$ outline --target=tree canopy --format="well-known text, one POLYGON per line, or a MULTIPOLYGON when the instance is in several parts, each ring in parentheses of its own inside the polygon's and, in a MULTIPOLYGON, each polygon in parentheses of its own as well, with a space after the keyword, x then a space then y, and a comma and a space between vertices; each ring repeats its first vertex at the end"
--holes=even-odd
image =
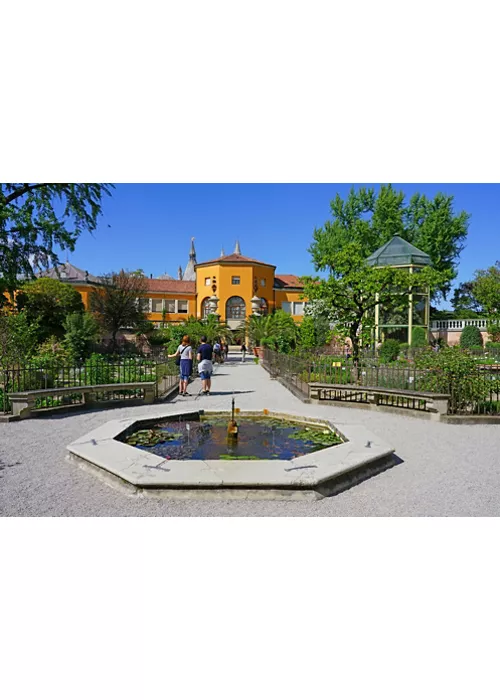
POLYGON ((365 258, 397 234, 430 256, 434 270, 443 274, 438 289, 444 296, 449 292, 452 279, 456 276, 456 267, 468 230, 469 214, 463 211, 455 215, 453 208, 453 196, 438 193, 432 200, 416 192, 406 204, 404 193, 395 189, 392 185, 383 185, 378 192, 371 188, 360 187, 357 191, 353 187, 344 201, 338 194, 330 203, 331 220, 326 222, 323 227, 314 230, 313 243, 309 250, 317 270, 332 270, 336 255, 354 242, 359 246, 359 258, 365 258))
MULTIPOLYGON (((429 267, 413 274, 404 269, 384 267, 378 268, 367 265, 365 247, 356 240, 343 245, 340 249, 327 251, 323 246, 323 259, 328 262, 329 275, 327 280, 309 277, 304 278, 305 285, 304 294, 309 300, 323 302, 318 306, 329 309, 329 319, 335 326, 336 333, 351 340, 354 361, 358 359, 360 346, 371 341, 374 318, 374 309, 378 303, 384 308, 391 308, 397 313, 400 308, 407 307, 409 291, 417 291, 421 289, 432 289, 443 282, 448 273, 441 273, 429 267)), ((312 249, 313 257, 316 252, 314 243, 312 249)))
POLYGON ((55 279, 47 278, 40 278, 23 285, 16 298, 16 304, 18 309, 24 312, 29 323, 36 325, 40 343, 52 336, 60 337, 64 335, 64 322, 69 313, 83 313, 84 307, 81 296, 72 286, 55 279))
POLYGON ((0 284, 12 294, 17 288, 19 278, 33 278, 36 269, 59 264, 57 249, 73 251, 76 241, 83 231, 95 231, 99 217, 102 213, 102 199, 104 195, 110 195, 112 185, 102 184, 7 183, 0 185, 0 284))
POLYGON ((145 277, 132 273, 128 273, 122 270, 118 273, 112 273, 101 279, 101 284, 90 292, 89 299, 90 309, 95 315, 101 327, 111 334, 113 349, 116 345, 116 335, 121 328, 130 328, 135 329, 142 326, 147 320, 148 301, 147 297, 147 281, 145 277))
POLYGON ((472 283, 472 292, 475 298, 484 309, 489 316, 500 316, 500 261, 496 261, 495 265, 483 270, 477 270, 472 283))

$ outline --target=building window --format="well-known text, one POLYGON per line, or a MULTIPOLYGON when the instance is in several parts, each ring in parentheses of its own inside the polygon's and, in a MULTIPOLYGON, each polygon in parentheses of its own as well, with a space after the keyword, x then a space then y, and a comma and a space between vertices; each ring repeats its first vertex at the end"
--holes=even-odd
POLYGON ((150 308, 152 313, 162 313, 163 309, 163 301, 162 299, 152 298, 151 300, 151 304, 150 308))
POLYGON ((244 300, 240 297, 234 296, 227 300, 226 306, 226 319, 230 320, 239 319, 245 319, 246 315, 246 309, 244 300))
POLYGON ((232 284, 235 285, 239 285, 240 283, 240 277, 238 276, 232 276, 232 284))
POLYGON ((266 281, 263 277, 260 281, 260 285, 263 287, 267 286, 266 285, 266 281))
POLYGON ((291 303, 289 302, 282 302, 281 307, 283 311, 287 313, 291 313, 291 303))
POLYGON ((209 297, 206 297, 202 302, 201 306, 201 310, 202 318, 206 318, 210 314, 209 297))
POLYGON ((177 305, 178 303, 178 307, 177 309, 178 313, 188 313, 188 301, 186 300, 178 300, 177 305))
POLYGON ((165 312, 169 314, 171 314, 175 313, 175 300, 171 299, 167 299, 166 301, 165 299, 165 312))
POLYGON ((206 277, 205 280, 205 286, 210 286, 211 282, 211 278, 210 277, 206 277))
POLYGON ((300 316, 304 315, 304 303, 302 302, 294 302, 293 305, 293 315, 300 316))

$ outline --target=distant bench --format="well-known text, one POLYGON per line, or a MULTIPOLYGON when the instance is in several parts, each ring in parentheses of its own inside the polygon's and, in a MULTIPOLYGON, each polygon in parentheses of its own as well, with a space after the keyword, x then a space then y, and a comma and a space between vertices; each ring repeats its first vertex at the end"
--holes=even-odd
POLYGON ((310 385, 310 398, 319 401, 340 401, 406 408, 426 411, 444 415, 448 413, 449 394, 441 394, 430 392, 422 392, 416 391, 342 384, 333 384, 314 382, 310 385))
POLYGON ((20 419, 29 418, 35 406, 35 399, 52 396, 63 396, 69 394, 82 394, 83 405, 91 403, 91 398, 93 394, 104 392, 114 392, 119 393, 125 391, 136 389, 144 389, 144 403, 149 404, 154 402, 155 398, 155 382, 128 382, 130 383, 93 385, 89 386, 75 386, 35 390, 30 390, 7 394, 12 404, 12 414, 20 419))

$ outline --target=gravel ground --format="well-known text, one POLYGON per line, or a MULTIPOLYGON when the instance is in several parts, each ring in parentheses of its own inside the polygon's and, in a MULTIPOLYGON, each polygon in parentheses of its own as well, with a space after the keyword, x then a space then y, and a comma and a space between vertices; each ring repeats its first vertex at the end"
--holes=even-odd
POLYGON ((15 423, 0 423, 0 515, 7 516, 498 516, 500 512, 500 426, 488 425, 466 426, 447 425, 421 419, 333 406, 310 406, 302 403, 277 382, 270 380, 265 370, 251 362, 244 363, 230 357, 230 362, 219 368, 213 381, 213 396, 195 398, 200 383, 197 379, 191 386, 192 397, 175 399, 164 404, 52 415, 15 423), (400 464, 334 497, 315 502, 243 501, 218 501, 196 500, 178 502, 126 496, 65 460, 66 445, 108 420, 158 412, 159 406, 194 408, 229 409, 232 394, 241 410, 266 408, 354 423, 361 423, 395 447, 400 464))

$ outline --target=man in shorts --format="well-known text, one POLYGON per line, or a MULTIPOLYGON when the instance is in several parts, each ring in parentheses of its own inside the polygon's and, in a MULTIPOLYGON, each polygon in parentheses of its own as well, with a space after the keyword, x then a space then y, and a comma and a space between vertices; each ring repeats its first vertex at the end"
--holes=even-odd
POLYGON ((201 338, 201 344, 197 351, 198 369, 202 383, 202 395, 209 395, 211 387, 211 377, 213 369, 212 359, 213 353, 212 345, 207 342, 207 338, 204 334, 201 338))

